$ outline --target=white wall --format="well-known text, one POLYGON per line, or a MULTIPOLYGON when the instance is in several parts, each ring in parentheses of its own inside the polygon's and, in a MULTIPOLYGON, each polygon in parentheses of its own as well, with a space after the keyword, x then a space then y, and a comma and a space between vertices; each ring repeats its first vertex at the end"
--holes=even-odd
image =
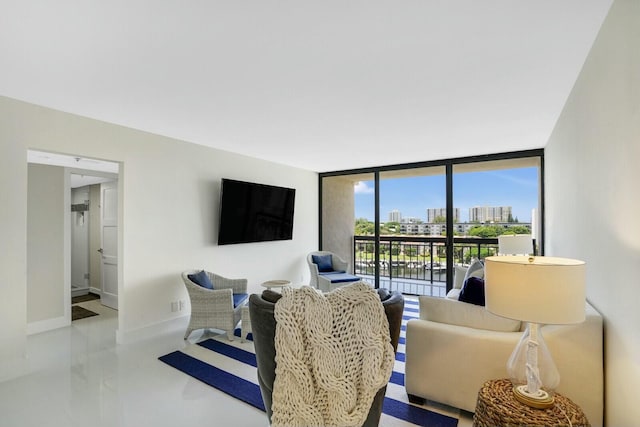
MULTIPOLYGON (((640 232, 640 193, 637 188, 640 181, 640 42, 640 2, 631 0, 617 0, 613 5, 563 111, 545 151, 547 254, 579 258, 587 261, 587 297, 605 317, 605 424, 609 426, 636 426, 640 417, 637 392, 640 387, 640 311, 637 306, 640 299, 640 232)), ((592 425, 598 425, 597 420, 591 420, 592 425)))
POLYGON ((27 323, 44 322, 65 317, 64 293, 65 278, 64 257, 64 235, 65 170, 60 167, 32 164, 28 165, 27 243, 27 323))
MULTIPOLYGON (((305 254, 317 248, 318 212, 318 179, 315 173, 183 142, 0 97, 0 195, 5 204, 0 215, 0 233, 3 246, 0 261, 0 292, 2 296, 0 331, 0 356, 17 364, 24 353, 26 322, 26 270, 27 148, 121 162, 119 186, 122 211, 120 252, 121 260, 118 339, 125 341, 141 328, 160 324, 186 313, 170 313, 170 301, 188 298, 179 276, 181 271, 192 268, 206 268, 226 276, 248 278, 251 292, 261 291, 260 282, 270 279, 306 280, 305 254), (220 181, 222 177, 286 186, 297 189, 293 240, 225 246, 216 245, 220 181)), ((0 371, 0 379, 9 373, 0 371)), ((0 369, 10 366, 8 361, 0 369)))

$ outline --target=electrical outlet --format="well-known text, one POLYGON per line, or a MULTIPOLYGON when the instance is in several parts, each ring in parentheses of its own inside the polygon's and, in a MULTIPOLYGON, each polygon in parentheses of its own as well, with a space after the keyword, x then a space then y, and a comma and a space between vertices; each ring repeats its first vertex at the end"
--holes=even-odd
POLYGON ((178 303, 177 301, 173 301, 175 302, 171 302, 171 312, 177 312, 179 308, 178 303))

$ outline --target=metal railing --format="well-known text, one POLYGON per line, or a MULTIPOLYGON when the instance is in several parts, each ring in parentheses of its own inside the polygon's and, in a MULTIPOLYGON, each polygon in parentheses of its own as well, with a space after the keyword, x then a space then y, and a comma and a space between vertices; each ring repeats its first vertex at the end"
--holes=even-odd
MULTIPOLYGON (((446 238, 438 236, 380 236, 380 252, 379 271, 381 286, 411 294, 423 295, 444 296, 446 292, 446 238)), ((475 259, 497 254, 498 242, 497 238, 454 237, 454 264, 461 265, 468 265, 475 259)), ((354 266, 354 274, 371 279, 375 276, 375 236, 354 236, 353 252, 354 266)))

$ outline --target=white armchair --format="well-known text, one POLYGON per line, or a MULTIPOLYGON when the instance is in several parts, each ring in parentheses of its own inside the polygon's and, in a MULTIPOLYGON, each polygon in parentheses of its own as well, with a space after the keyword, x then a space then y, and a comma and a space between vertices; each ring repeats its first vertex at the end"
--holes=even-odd
POLYGON ((194 282, 189 278, 189 274, 196 274, 199 270, 182 272, 182 278, 190 298, 191 306, 190 320, 184 337, 185 341, 193 330, 211 328, 225 331, 229 340, 233 340, 234 330, 241 318, 241 309, 247 300, 247 279, 229 279, 210 272, 205 272, 213 285, 213 289, 208 289, 194 282))
POLYGON ((331 291, 337 287, 360 280, 357 276, 353 276, 348 272, 349 266, 348 262, 344 260, 334 253, 327 251, 315 251, 307 254, 307 261, 310 271, 310 286, 325 292, 331 291))

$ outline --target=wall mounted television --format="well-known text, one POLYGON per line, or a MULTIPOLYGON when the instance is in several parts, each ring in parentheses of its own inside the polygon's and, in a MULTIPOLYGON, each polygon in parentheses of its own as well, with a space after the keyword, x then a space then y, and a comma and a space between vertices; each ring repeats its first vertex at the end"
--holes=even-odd
POLYGON ((295 189, 241 181, 223 178, 221 183, 220 216, 218 240, 218 245, 283 240, 291 240, 292 236, 295 198, 295 189))

